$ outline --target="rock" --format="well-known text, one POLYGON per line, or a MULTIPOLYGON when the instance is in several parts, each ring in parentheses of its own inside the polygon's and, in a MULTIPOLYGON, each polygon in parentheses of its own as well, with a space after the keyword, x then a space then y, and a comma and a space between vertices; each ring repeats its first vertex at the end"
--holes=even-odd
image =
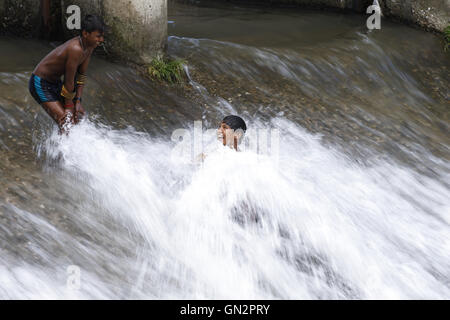
POLYGON ((389 17, 411 23, 417 24, 426 29, 442 32, 449 23, 450 19, 450 2, 445 0, 407 0, 403 1, 387 0, 381 0, 380 3, 384 14, 389 17))

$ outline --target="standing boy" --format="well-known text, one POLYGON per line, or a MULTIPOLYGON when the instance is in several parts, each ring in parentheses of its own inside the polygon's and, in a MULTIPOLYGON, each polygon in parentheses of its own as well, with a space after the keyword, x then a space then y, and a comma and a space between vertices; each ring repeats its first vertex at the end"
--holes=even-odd
POLYGON ((61 131, 63 130, 63 125, 69 123, 78 123, 79 119, 84 115, 84 110, 81 104, 81 98, 86 78, 86 73, 88 65, 94 49, 104 41, 104 25, 101 19, 94 15, 87 15, 83 21, 80 35, 67 41, 53 50, 45 57, 41 61, 34 70, 29 82, 29 90, 34 99, 39 103, 58 125, 61 131), (64 83, 60 80, 64 74, 64 83))

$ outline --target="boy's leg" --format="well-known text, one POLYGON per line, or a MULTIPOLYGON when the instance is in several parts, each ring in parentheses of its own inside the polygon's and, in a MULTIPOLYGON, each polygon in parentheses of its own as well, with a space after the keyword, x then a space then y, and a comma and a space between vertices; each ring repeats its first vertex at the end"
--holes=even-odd
POLYGON ((57 101, 53 101, 49 102, 44 102, 41 104, 44 109, 57 124, 60 128, 61 129, 65 121, 68 114, 64 109, 61 102, 57 101))

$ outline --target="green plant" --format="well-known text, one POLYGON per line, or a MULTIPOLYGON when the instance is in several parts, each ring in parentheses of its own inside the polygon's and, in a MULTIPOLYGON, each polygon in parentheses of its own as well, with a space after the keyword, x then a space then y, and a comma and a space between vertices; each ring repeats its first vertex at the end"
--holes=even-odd
POLYGON ((158 58, 153 59, 148 67, 148 72, 150 76, 154 79, 161 81, 165 81, 172 84, 175 83, 179 83, 182 81, 184 72, 183 66, 185 63, 185 61, 180 59, 172 60, 166 58, 162 58, 158 57, 158 58))
POLYGON ((447 51, 450 47, 450 25, 448 26, 444 29, 444 37, 445 43, 444 50, 447 51))

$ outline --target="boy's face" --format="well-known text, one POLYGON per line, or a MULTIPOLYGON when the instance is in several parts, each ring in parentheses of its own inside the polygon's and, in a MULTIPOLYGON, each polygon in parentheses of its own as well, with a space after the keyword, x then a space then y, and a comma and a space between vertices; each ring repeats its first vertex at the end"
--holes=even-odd
POLYGON ((103 43, 104 39, 104 34, 101 32, 96 30, 92 32, 83 31, 83 38, 85 38, 88 47, 92 47, 95 48, 103 43))
MULTIPOLYGON (((221 122, 217 132, 219 141, 220 141, 225 145, 229 145, 232 147, 236 145, 239 139, 240 135, 236 132, 230 126, 223 122, 221 122)), ((241 130, 236 130, 239 131, 241 130)))
POLYGON ((219 141, 222 141, 223 145, 226 145, 227 139, 227 135, 230 137, 232 137, 233 131, 230 126, 223 122, 221 122, 217 133, 219 141))

